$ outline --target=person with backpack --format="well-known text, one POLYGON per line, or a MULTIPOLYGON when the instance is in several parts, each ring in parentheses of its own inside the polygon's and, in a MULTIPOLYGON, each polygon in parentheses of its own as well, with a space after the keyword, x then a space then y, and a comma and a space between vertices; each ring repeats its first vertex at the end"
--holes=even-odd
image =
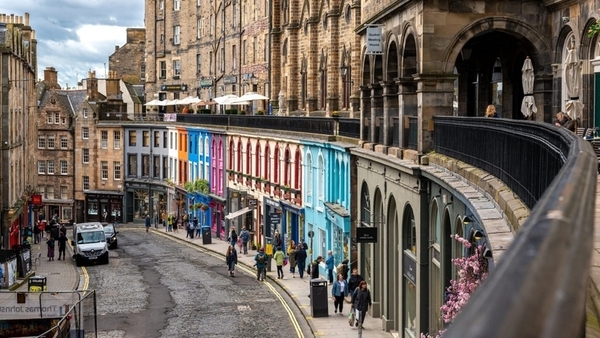
POLYGON ((248 247, 249 235, 250 235, 248 230, 247 230, 245 226, 242 229, 241 233, 240 231, 240 236, 242 240, 242 244, 243 254, 247 254, 248 252, 248 247))
POLYGON ((254 259, 256 263, 257 271, 257 281, 258 281, 262 280, 263 282, 266 275, 266 270, 267 262, 268 258, 264 251, 265 251, 264 247, 261 247, 258 254, 256 255, 254 259))
POLYGON ((301 278, 303 278, 305 270, 307 255, 305 248, 301 245, 300 244, 294 254, 296 263, 298 268, 299 276, 301 278))

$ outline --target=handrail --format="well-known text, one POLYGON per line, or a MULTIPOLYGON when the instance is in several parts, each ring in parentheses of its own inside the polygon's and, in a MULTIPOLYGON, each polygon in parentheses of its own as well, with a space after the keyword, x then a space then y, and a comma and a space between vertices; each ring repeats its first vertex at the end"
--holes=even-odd
MULTIPOLYGON (((529 150, 553 153, 565 160, 557 174, 542 194, 532 210, 530 215, 496 267, 473 295, 444 335, 445 338, 494 337, 582 337, 584 328, 586 296, 592 250, 597 169, 597 159, 590 144, 569 131, 546 124, 505 121, 494 119, 466 121, 460 118, 435 118, 435 128, 444 129, 443 124, 454 125, 458 122, 466 124, 464 131, 471 128, 470 135, 472 148, 478 148, 477 142, 494 143, 494 139, 477 140, 477 135, 484 135, 472 129, 477 128, 488 130, 495 128, 501 131, 520 123, 521 127, 511 131, 523 140, 528 139, 524 144, 537 145, 529 150)), ((468 149, 454 149, 450 142, 445 142, 439 149, 462 152, 468 158, 468 149)), ((529 159, 513 158, 512 164, 517 165, 519 161, 530 163, 529 159)), ((511 151, 498 144, 495 151, 511 151)))

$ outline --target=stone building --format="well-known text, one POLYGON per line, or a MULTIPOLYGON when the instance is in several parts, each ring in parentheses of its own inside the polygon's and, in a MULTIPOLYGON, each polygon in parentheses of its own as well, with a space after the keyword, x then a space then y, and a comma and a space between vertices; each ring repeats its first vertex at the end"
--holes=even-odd
POLYGON ((143 84, 145 77, 145 64, 144 60, 145 42, 145 28, 127 28, 126 32, 127 36, 126 44, 120 47, 115 45, 115 52, 109 56, 109 70, 115 72, 115 77, 121 79, 125 82, 134 85, 143 84))
POLYGON ((36 102, 35 82, 37 78, 37 42, 35 38, 35 31, 29 26, 29 13, 23 16, 0 14, 0 84, 0 150, 0 248, 8 249, 15 245, 21 244, 20 236, 23 232, 23 228, 29 224, 32 216, 28 209, 29 198, 35 192, 36 182, 33 153, 32 149, 35 143, 35 129, 34 118, 36 102))
MULTIPOLYGON (((242 95, 247 92, 254 91, 272 98, 277 96, 269 87, 269 51, 267 47, 269 38, 269 2, 233 1, 229 2, 201 0, 195 1, 182 1, 146 0, 145 5, 146 31, 146 75, 145 90, 147 100, 156 99, 177 99, 192 95, 209 102, 212 98, 228 94, 242 95)), ((257 102, 256 110, 267 110, 267 102, 257 102)))
POLYGON ((35 153, 38 179, 37 192, 42 195, 44 207, 39 211, 38 218, 48 220, 55 215, 61 220, 68 221, 73 219, 73 209, 74 195, 73 184, 75 173, 73 157, 75 146, 73 135, 73 131, 76 114, 80 107, 85 104, 86 94, 85 90, 61 90, 57 82, 57 73, 54 68, 49 67, 44 70, 44 80, 38 86, 39 100, 38 112, 35 123, 37 127, 37 145, 35 153))

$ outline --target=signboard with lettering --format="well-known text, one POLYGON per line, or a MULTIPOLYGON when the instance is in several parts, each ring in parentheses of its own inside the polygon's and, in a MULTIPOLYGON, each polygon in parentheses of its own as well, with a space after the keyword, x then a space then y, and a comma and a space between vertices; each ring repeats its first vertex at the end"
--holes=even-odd
POLYGON ((170 85, 162 85, 161 87, 161 91, 187 91, 187 85, 183 84, 172 84, 170 85))
POLYGON ((225 76, 223 79, 224 84, 233 84, 237 83, 237 76, 225 76))
POLYGON ((204 80, 200 80, 199 87, 201 88, 205 88, 212 87, 213 83, 212 79, 202 79, 204 80))
POLYGON ((31 196, 31 203, 34 205, 41 205, 42 203, 42 195, 36 194, 35 194, 31 196))
POLYGON ((367 43, 367 47, 366 54, 383 54, 382 41, 382 26, 368 26, 366 31, 367 43))
POLYGON ((377 241, 377 228, 375 227, 357 227, 356 230, 356 239, 358 243, 376 243, 377 241))
POLYGON ((248 199, 248 206, 251 207, 256 207, 258 202, 259 201, 255 198, 252 198, 248 199))

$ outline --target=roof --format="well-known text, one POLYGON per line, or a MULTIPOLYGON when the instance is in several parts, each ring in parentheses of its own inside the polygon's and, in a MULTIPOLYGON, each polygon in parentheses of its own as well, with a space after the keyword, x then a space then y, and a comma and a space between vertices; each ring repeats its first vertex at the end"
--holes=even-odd
POLYGON ((134 104, 141 104, 143 100, 142 99, 144 95, 144 86, 140 85, 133 85, 126 82, 124 82, 127 89, 132 100, 134 104))

